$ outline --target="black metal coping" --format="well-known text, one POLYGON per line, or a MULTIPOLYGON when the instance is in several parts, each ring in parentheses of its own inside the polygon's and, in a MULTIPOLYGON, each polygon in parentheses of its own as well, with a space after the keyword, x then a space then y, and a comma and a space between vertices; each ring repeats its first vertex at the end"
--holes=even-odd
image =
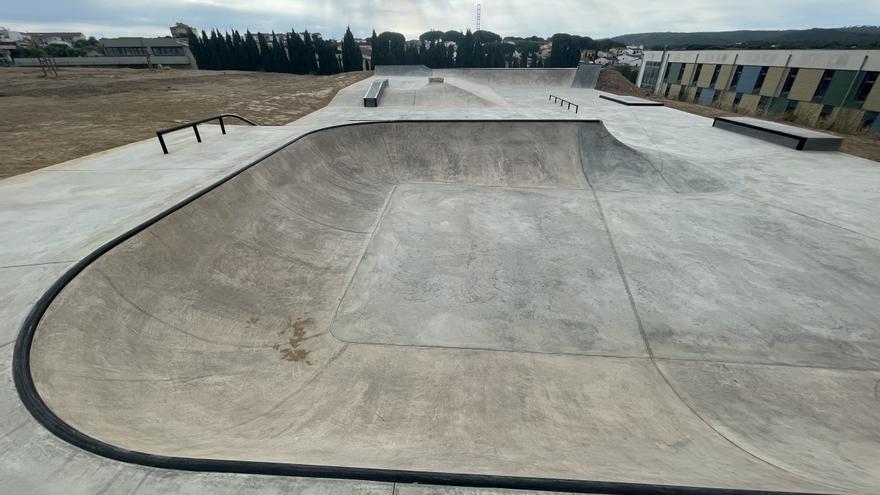
POLYGON ((611 101, 627 106, 663 106, 665 105, 661 102, 650 100, 629 96, 608 95, 600 94, 599 98, 611 101))
POLYGON ((219 187, 295 142, 312 134, 342 127, 395 123, 429 124, 434 123, 587 123, 602 124, 598 119, 580 119, 462 120, 390 120, 339 124, 307 132, 275 148, 271 151, 104 244, 75 264, 50 286, 31 309, 15 342, 12 367, 13 379, 21 401, 35 419, 57 437, 74 446, 100 456, 128 463, 171 470, 307 477, 399 483, 582 493, 599 493, 609 495, 819 495, 807 493, 668 485, 591 480, 529 477, 465 473, 456 473, 267 462, 165 456, 130 450, 101 441, 78 430, 56 415, 39 395, 31 373, 30 352, 39 323, 52 302, 73 279, 88 266, 120 244, 219 187))
POLYGON ((739 120, 735 118, 717 117, 713 119, 713 127, 739 133, 799 150, 832 151, 839 150, 844 138, 828 134, 821 136, 808 136, 798 132, 797 128, 780 124, 776 124, 792 129, 790 131, 739 120))

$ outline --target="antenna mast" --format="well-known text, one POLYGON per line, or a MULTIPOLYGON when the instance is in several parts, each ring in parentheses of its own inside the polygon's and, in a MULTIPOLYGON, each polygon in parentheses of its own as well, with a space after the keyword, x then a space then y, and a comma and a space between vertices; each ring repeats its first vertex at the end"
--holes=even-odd
POLYGON ((480 31, 481 29, 481 1, 478 0, 476 4, 476 31, 480 31))

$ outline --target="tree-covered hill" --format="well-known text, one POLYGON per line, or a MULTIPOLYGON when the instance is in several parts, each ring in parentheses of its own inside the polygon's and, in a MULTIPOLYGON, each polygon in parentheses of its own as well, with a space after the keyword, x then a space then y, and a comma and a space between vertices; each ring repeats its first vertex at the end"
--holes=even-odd
POLYGON ((658 49, 703 49, 724 48, 757 49, 777 48, 781 49, 856 48, 880 48, 880 26, 852 26, 839 28, 818 28, 795 30, 748 30, 713 32, 663 32, 628 34, 614 37, 614 40, 630 45, 643 45, 647 48, 658 49))

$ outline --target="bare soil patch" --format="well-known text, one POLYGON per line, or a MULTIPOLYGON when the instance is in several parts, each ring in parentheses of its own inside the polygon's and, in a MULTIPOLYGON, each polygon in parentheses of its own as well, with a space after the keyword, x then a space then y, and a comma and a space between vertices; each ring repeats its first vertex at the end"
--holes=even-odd
POLYGON ((357 72, 327 76, 307 76, 273 73, 224 71, 62 68, 58 78, 45 78, 40 69, 0 68, 0 145, 4 158, 0 163, 0 178, 12 176, 154 136, 156 129, 220 113, 236 113, 263 125, 283 125, 325 106, 340 89, 369 76, 371 72, 357 72))

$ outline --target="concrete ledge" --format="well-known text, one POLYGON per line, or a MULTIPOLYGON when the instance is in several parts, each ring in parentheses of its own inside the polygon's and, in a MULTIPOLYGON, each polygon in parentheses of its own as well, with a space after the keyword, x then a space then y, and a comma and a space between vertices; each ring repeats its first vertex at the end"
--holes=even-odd
POLYGON ((833 135, 805 129, 793 126, 746 117, 716 117, 713 123, 713 127, 728 130, 778 144, 798 150, 833 151, 838 151, 844 139, 833 135))
POLYGON ((611 95, 600 94, 599 98, 604 99, 628 106, 665 106, 662 102, 653 101, 631 96, 611 95))

